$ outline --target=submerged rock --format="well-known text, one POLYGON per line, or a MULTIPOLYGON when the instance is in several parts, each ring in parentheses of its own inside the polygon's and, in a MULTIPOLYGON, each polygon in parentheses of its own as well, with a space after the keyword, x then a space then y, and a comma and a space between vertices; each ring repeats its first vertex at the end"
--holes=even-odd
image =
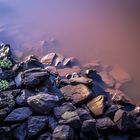
POLYGON ((32 109, 37 113, 42 113, 40 114, 44 113, 48 113, 46 114, 50 113, 50 110, 51 112, 53 108, 56 107, 59 101, 59 98, 56 96, 47 94, 47 93, 44 94, 42 93, 39 94, 34 96, 29 97, 27 100, 27 102, 32 109))
POLYGON ((54 53, 50 53, 46 55, 43 57, 42 56, 41 62, 48 65, 52 65, 53 61, 56 56, 56 54, 54 53))
POLYGON ((88 87, 82 84, 77 84, 79 85, 70 85, 63 87, 60 89, 62 93, 64 96, 65 100, 70 101, 71 101, 75 104, 80 104, 86 102, 94 97, 94 96, 93 92, 92 94, 88 87))
POLYGON ((74 140, 74 134, 73 130, 70 126, 66 125, 60 125, 56 127, 53 133, 53 140, 74 140))
POLYGON ((40 135, 38 139, 36 140, 52 140, 52 134, 48 132, 45 133, 40 135))

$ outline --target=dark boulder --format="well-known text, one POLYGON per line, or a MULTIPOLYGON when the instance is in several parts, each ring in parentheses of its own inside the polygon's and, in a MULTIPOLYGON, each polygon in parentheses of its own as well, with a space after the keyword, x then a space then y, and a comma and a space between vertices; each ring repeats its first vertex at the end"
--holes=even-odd
POLYGON ((96 120, 94 119, 90 119, 92 120, 85 120, 82 125, 81 132, 81 137, 86 140, 94 140, 92 139, 97 140, 99 139, 99 135, 98 131, 96 127, 96 120))
POLYGON ((105 117, 97 119, 97 123, 96 124, 98 129, 102 132, 112 132, 117 130, 117 127, 113 121, 108 117, 105 117))
POLYGON ((59 124, 65 124, 70 126, 75 130, 79 131, 81 127, 82 124, 80 119, 76 111, 66 111, 61 117, 60 121, 59 119, 59 124))
POLYGON ((73 130, 70 126, 66 125, 60 125, 56 127, 53 133, 53 140, 74 140, 74 134, 73 130))
POLYGON ((74 107, 72 103, 63 103, 61 106, 57 107, 54 108, 54 113, 57 118, 60 118, 62 115, 63 114, 67 111, 73 111, 77 108, 75 107, 74 107))
POLYGON ((135 134, 136 126, 136 125, 134 121, 134 118, 126 112, 120 109, 115 113, 114 117, 114 121, 120 130, 120 131, 125 132, 133 133, 134 132, 135 134))
POLYGON ((16 97, 16 103, 21 106, 26 106, 27 104, 27 99, 32 96, 36 94, 36 93, 32 91, 27 89, 23 89, 20 94, 16 97))
POLYGON ((34 96, 29 97, 27 100, 27 102, 31 108, 32 108, 34 112, 39 113, 48 113, 46 114, 50 113, 50 110, 51 112, 53 108, 56 107, 59 101, 59 98, 56 96, 47 94, 47 93, 44 94, 42 93, 39 94, 34 96))
POLYGON ((30 137, 34 137, 38 135, 43 129, 47 129, 48 123, 48 118, 45 116, 31 116, 30 118, 29 116, 28 123, 28 136, 30 137))
POLYGON ((7 122, 13 122, 22 121, 28 118, 32 113, 31 109, 28 107, 21 107, 23 108, 18 108, 14 110, 6 117, 4 121, 7 122))
POLYGON ((82 122, 86 120, 91 120, 92 118, 92 116, 91 116, 89 111, 83 108, 80 108, 76 109, 76 111, 78 115, 80 118, 80 119, 82 122))
POLYGON ((77 84, 79 85, 70 85, 63 87, 60 89, 62 93, 63 94, 66 101, 71 101, 75 104, 80 105, 78 104, 82 104, 88 101, 94 97, 94 96, 93 92, 92 94, 88 87, 82 84, 77 84))
POLYGON ((52 134, 48 132, 41 134, 38 138, 37 140, 52 140, 52 134))
POLYGON ((12 140, 12 135, 10 127, 0 127, 0 140, 12 140))
POLYGON ((49 115, 51 116, 48 116, 48 127, 50 131, 52 131, 57 127, 58 123, 56 119, 53 115, 49 115))
POLYGON ((96 79, 96 78, 98 75, 96 70, 94 69, 87 69, 85 73, 86 76, 92 79, 96 79))
POLYGON ((18 140, 25 140, 27 136, 28 128, 27 130, 28 126, 27 128, 27 122, 24 122, 24 123, 16 127, 13 132, 14 138, 18 140))

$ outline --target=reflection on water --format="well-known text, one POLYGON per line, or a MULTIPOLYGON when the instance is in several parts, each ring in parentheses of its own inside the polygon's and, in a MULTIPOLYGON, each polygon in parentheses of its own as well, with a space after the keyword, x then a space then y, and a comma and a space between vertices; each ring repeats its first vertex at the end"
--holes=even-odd
POLYGON ((109 0, 105 2, 102 0, 101 1, 95 0, 66 0, 39 0, 23 0, 0 0, 0 41, 12 44, 12 45, 17 52, 28 54, 29 53, 35 53, 39 56, 45 52, 52 51, 56 51, 64 54, 67 56, 74 56, 79 58, 82 64, 90 61, 94 59, 99 59, 106 63, 114 64, 118 64, 124 67, 131 75, 134 81, 125 87, 128 95, 136 101, 140 101, 139 86, 140 80, 140 76, 139 72, 140 68, 139 63, 140 58, 139 54, 140 50, 139 43, 139 29, 138 27, 140 23, 140 12, 139 8, 140 4, 139 0, 134 1, 130 0, 126 1, 119 0, 115 1, 109 0), (41 46, 45 46, 44 47, 43 51, 41 46))

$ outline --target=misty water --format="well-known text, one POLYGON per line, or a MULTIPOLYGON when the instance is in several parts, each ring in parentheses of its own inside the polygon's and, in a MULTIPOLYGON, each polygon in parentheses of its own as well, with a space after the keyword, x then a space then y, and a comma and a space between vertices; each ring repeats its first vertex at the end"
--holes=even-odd
POLYGON ((23 0, 0 0, 0 42, 10 43, 16 52, 20 54, 28 55, 33 53, 40 56, 48 52, 52 52, 53 51, 61 53, 68 57, 69 56, 73 56, 78 58, 82 64, 87 63, 93 60, 100 60, 107 64, 120 65, 130 74, 132 78, 132 82, 128 84, 124 87, 125 93, 137 103, 140 99, 140 61, 139 63, 140 57, 140 33, 139 35, 140 29, 139 27, 140 23, 140 4, 139 0, 129 0, 125 1, 119 0, 114 1, 110 0, 105 1, 103 0, 23 0), (44 49, 42 52, 41 44, 42 40, 47 40, 47 48, 45 53, 44 49))

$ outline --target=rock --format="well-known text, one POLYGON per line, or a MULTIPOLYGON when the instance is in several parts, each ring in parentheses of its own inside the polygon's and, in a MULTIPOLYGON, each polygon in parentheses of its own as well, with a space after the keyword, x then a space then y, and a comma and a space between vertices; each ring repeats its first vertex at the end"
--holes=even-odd
POLYGON ((64 56, 58 53, 56 54, 56 58, 55 58, 53 63, 54 65, 54 66, 58 67, 62 67, 63 66, 64 56))
POLYGON ((127 140, 131 139, 129 135, 127 134, 110 134, 107 136, 108 140, 127 140))
POLYGON ((77 108, 79 109, 76 109, 76 111, 78 115, 80 118, 80 119, 82 122, 86 120, 91 120, 92 119, 92 115, 91 117, 90 112, 85 109, 81 108, 77 108))
POLYGON ((38 139, 36 140, 52 140, 52 134, 48 132, 45 133, 40 135, 38 139))
POLYGON ((0 109, 0 121, 3 121, 7 115, 11 112, 13 108, 11 107, 6 107, 2 109, 0 109))
POLYGON ((126 94, 119 90, 114 90, 110 89, 112 90, 108 90, 110 94, 112 97, 112 101, 116 104, 125 105, 132 104, 132 102, 126 95, 126 94))
POLYGON ((115 80, 117 84, 116 83, 116 88, 119 89, 121 85, 131 80, 131 78, 129 74, 122 68, 120 66, 116 66, 110 71, 110 75, 114 78, 112 79, 116 79, 115 80))
POLYGON ((32 96, 35 95, 35 92, 32 91, 27 89, 23 89, 20 94, 16 97, 16 103, 21 106, 26 106, 27 104, 27 99, 32 96))
POLYGON ((40 62, 39 61, 34 55, 30 55, 30 57, 29 55, 25 61, 23 61, 22 69, 23 71, 33 68, 44 68, 43 64, 40 62))
POLYGON ((12 135, 10 127, 0 127, 0 139, 3 140, 12 140, 12 135))
POLYGON ((15 82, 17 87, 20 87, 22 84, 22 72, 18 73, 18 74, 15 78, 15 82))
POLYGON ((64 125, 60 125, 56 127, 53 133, 53 140, 74 140, 74 134, 73 130, 70 126, 64 125))
POLYGON ((91 85, 93 81, 92 80, 92 79, 84 77, 79 77, 75 78, 71 78, 70 81, 72 85, 80 84, 91 85))
POLYGON ((10 55, 12 55, 11 52, 11 48, 9 44, 1 44, 0 47, 0 59, 9 58, 13 57, 10 55))
POLYGON ((71 126, 73 129, 79 131, 81 127, 82 124, 80 119, 76 111, 66 111, 61 117, 60 121, 59 119, 59 124, 63 124, 71 126))
POLYGON ((58 72, 55 66, 46 66, 45 69, 50 72, 50 73, 54 75, 58 75, 58 72))
POLYGON ((58 87, 60 88, 65 86, 70 85, 70 81, 67 79, 60 79, 58 82, 58 87))
POLYGON ((48 126, 51 131, 53 131, 58 125, 57 121, 54 116, 48 116, 48 126))
POLYGON ((0 108, 7 107, 13 107, 15 104, 15 100, 14 99, 20 91, 19 89, 15 90, 12 90, 0 92, 0 108))
POLYGON ((58 97, 53 95, 50 95, 46 93, 47 94, 40 93, 40 94, 33 96, 29 97, 27 100, 27 102, 32 109, 37 113, 48 113, 46 114, 50 113, 50 110, 51 112, 53 108, 56 107, 59 101, 58 97))
POLYGON ((38 135, 42 130, 47 128, 48 122, 48 118, 45 116, 31 116, 30 118, 29 116, 28 123, 28 136, 30 137, 34 137, 38 135))
POLYGON ((117 105, 112 105, 106 110, 105 114, 106 116, 113 117, 116 111, 124 107, 117 105))
POLYGON ((16 127, 13 133, 14 133, 14 138, 18 140, 25 140, 27 135, 27 122, 24 123, 16 127))
POLYGON ((93 69, 87 69, 85 73, 85 74, 88 78, 95 79, 97 79, 95 78, 99 75, 97 75, 97 71, 93 69))
POLYGON ((111 88, 113 88, 115 84, 115 80, 111 77, 109 73, 105 71, 100 72, 99 74, 101 77, 106 86, 106 87, 111 88))
POLYGON ((127 132, 131 133, 135 132, 136 128, 136 127, 133 117, 126 112, 120 109, 115 113, 114 117, 114 121, 118 127, 121 131, 126 133, 127 132))
POLYGON ((94 140, 92 139, 97 140, 99 139, 99 135, 98 131, 96 127, 96 120, 94 119, 90 119, 92 120, 85 120, 82 125, 81 132, 81 137, 86 140, 94 140))
POLYGON ((97 123, 96 124, 98 129, 103 132, 111 132, 111 133, 116 130, 117 130, 117 126, 115 124, 109 117, 105 117, 97 119, 97 123))
POLYGON ((64 67, 68 66, 72 66, 72 64, 76 63, 76 59, 73 57, 69 57, 71 58, 67 58, 63 61, 63 65, 64 67))
POLYGON ((65 77, 67 74, 71 74, 77 72, 75 73, 80 73, 81 70, 80 67, 76 66, 72 66, 74 67, 68 68, 58 69, 58 72, 61 77, 65 77))
POLYGON ((86 102, 94 97, 94 96, 93 92, 92 94, 88 87, 82 84, 77 84, 79 85, 70 85, 63 87, 60 89, 62 93, 63 94, 66 101, 71 101, 75 104, 81 104, 86 102))
POLYGON ((55 57, 56 57, 56 54, 54 53, 50 53, 48 54, 43 57, 42 56, 41 62, 48 65, 52 65, 53 62, 55 57))
POLYGON ((59 119, 62 115, 63 114, 67 111, 73 111, 77 108, 75 107, 74 107, 72 103, 66 103, 62 104, 62 106, 58 107, 56 107, 54 108, 54 112, 55 116, 59 119))
POLYGON ((28 107, 21 107, 23 108, 18 108, 14 110, 6 117, 4 121, 7 122, 13 122, 22 121, 28 118, 32 113, 31 109, 28 107))
POLYGON ((49 77, 49 73, 44 71, 45 72, 41 71, 43 72, 31 72, 27 73, 27 72, 23 74, 23 78, 22 82, 23 86, 31 87, 32 88, 37 86, 42 82, 48 79, 49 77))
POLYGON ((6 70, 1 73, 3 74, 0 74, 0 79, 3 80, 10 80, 14 78, 15 76, 15 72, 11 70, 6 70))
POLYGON ((93 99, 87 103, 87 105, 90 111, 96 116, 103 115, 106 108, 107 108, 106 97, 102 95, 98 96, 93 99))

